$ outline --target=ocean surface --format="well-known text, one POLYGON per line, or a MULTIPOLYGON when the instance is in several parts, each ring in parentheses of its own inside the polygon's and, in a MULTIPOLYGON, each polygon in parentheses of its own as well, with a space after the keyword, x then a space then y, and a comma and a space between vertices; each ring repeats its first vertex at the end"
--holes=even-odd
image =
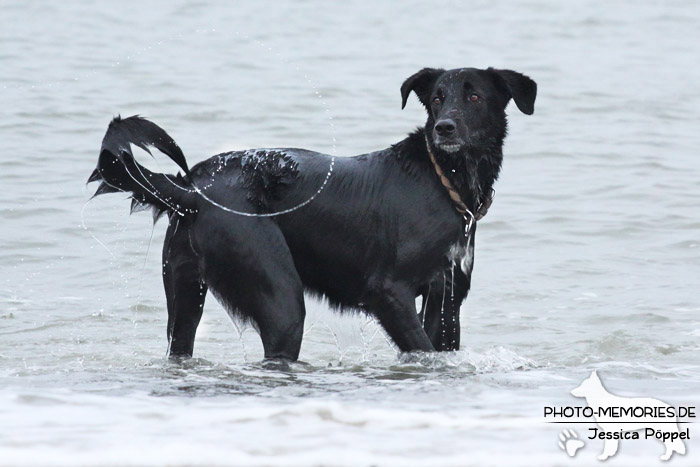
MULTIPOLYGON (((609 1, 337 2, 2 2, 0 19, 0 466, 148 465, 337 466, 595 465, 604 441, 584 439, 591 425, 546 423, 544 406, 586 405, 568 393, 594 370, 614 394, 657 398, 676 406, 700 404, 700 89, 700 2, 609 1), (166 221, 153 225, 148 213, 128 215, 128 201, 119 193, 88 201, 95 187, 84 184, 95 165, 102 136, 112 116, 142 114, 161 125, 179 142, 191 164, 224 150, 282 146, 307 148, 343 157, 385 148, 425 122, 424 112, 414 96, 402 112, 399 89, 403 80, 424 66, 510 68, 531 76, 540 85, 534 116, 525 116, 512 105, 504 165, 493 207, 479 226, 472 291, 462 310, 463 350, 408 359, 397 354, 373 321, 361 316, 337 316, 322 302, 310 300, 301 360, 288 371, 262 368, 262 347, 255 331, 231 322, 212 296, 207 301, 192 360, 179 365, 166 361, 165 299, 161 284, 160 255, 166 221), (556 445, 562 428, 576 429, 587 444, 572 459, 556 445)), ((660 441, 623 441, 610 465, 657 465, 664 448, 660 441)), ((700 465, 697 424, 689 424, 688 454, 674 457, 670 465, 700 465)), ((159 157, 163 170, 175 170, 159 157)))

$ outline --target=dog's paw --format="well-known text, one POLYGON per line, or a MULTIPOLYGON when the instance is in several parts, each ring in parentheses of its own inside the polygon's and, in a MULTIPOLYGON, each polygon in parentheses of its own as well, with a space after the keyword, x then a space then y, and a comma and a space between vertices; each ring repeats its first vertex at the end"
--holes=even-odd
POLYGON ((578 436, 574 430, 564 429, 559 435, 559 439, 558 446, 564 451, 571 457, 574 457, 579 449, 583 447, 585 443, 582 440, 578 439, 578 436))

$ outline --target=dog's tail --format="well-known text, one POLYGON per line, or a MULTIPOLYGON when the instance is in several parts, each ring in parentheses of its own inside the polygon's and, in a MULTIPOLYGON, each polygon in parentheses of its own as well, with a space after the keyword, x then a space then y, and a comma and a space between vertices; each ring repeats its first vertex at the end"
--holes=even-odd
POLYGON ((165 131, 150 121, 136 115, 122 119, 119 115, 112 120, 103 139, 97 166, 88 179, 88 183, 96 181, 100 182, 94 196, 115 192, 130 192, 132 197, 131 212, 149 209, 153 210, 154 222, 165 212, 181 214, 194 213, 194 204, 191 196, 186 196, 193 191, 188 188, 190 172, 181 149, 165 131), (184 177, 180 175, 169 175, 152 172, 136 162, 131 150, 131 143, 150 153, 149 147, 154 147, 172 159, 184 172, 184 177))

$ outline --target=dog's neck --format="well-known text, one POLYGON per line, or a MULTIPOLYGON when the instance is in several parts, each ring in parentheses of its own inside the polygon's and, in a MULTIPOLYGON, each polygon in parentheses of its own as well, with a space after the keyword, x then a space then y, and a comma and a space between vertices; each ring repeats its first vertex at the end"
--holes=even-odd
POLYGON ((583 399, 585 399, 588 406, 596 412, 598 412, 598 409, 602 407, 605 404, 602 404, 599 398, 594 397, 590 396, 587 396, 583 399))
POLYGON ((502 139, 498 139, 478 147, 468 146, 455 153, 448 153, 438 148, 433 144, 430 132, 426 132, 424 128, 419 128, 398 145, 403 156, 409 160, 417 160, 422 163, 426 163, 432 168, 426 144, 426 137, 436 161, 453 186, 469 209, 474 212, 490 193, 499 174, 502 162, 502 139))

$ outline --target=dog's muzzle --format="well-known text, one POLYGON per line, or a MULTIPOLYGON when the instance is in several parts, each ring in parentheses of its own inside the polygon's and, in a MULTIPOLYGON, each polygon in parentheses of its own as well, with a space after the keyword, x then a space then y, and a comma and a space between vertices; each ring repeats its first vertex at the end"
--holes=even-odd
POLYGON ((439 148, 449 153, 453 153, 457 152, 461 149, 462 145, 461 144, 453 143, 444 143, 439 145, 439 148))

